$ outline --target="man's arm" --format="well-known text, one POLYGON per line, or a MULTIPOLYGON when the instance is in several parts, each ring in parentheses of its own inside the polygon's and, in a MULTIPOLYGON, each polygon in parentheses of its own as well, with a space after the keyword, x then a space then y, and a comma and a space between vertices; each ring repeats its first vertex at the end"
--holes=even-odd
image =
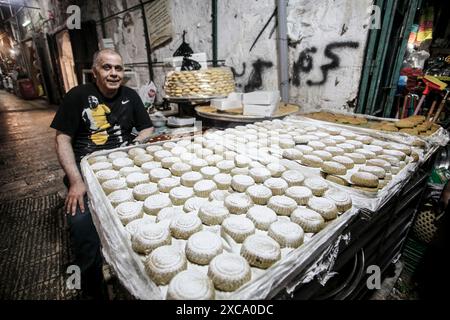
POLYGON ((154 128, 148 128, 140 131, 137 137, 132 141, 137 142, 140 144, 146 143, 151 136, 154 130, 154 128))
POLYGON ((86 192, 86 188, 76 163, 75 157, 71 141, 71 137, 57 130, 56 135, 56 149, 59 161, 69 180, 70 185, 68 194, 65 202, 66 212, 75 215, 77 206, 78 204, 83 214, 85 210, 84 203, 84 196, 86 192))

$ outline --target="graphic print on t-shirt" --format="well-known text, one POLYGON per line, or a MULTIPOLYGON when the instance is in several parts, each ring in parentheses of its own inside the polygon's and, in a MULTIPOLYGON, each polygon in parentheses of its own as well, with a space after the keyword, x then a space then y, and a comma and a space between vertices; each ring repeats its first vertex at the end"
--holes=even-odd
POLYGON ((107 130, 112 126, 108 120, 108 116, 111 112, 110 108, 104 104, 99 104, 97 97, 93 96, 88 97, 89 106, 83 109, 82 117, 86 124, 89 129, 93 132, 89 137, 92 142, 96 145, 104 145, 108 141, 109 135, 107 130))

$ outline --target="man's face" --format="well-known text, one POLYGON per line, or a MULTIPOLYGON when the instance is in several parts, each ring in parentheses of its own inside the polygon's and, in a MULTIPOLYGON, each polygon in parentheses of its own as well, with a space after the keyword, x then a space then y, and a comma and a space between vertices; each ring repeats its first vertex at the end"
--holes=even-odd
POLYGON ((107 53, 101 53, 98 58, 98 62, 93 70, 96 81, 97 86, 104 95, 109 96, 113 96, 118 90, 122 82, 124 74, 123 62, 120 56, 116 54, 105 52, 107 53))

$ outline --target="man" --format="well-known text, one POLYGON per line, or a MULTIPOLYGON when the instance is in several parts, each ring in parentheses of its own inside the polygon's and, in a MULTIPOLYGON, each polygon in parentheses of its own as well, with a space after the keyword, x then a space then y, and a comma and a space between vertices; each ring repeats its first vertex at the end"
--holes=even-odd
POLYGON ((87 201, 86 188, 80 172, 80 160, 86 155, 98 150, 115 148, 132 143, 141 143, 146 141, 153 132, 150 119, 137 93, 131 89, 121 85, 125 73, 121 56, 116 52, 110 49, 104 49, 95 54, 93 60, 93 72, 95 83, 80 85, 70 90, 66 95, 51 125, 56 130, 56 149, 59 161, 66 174, 64 182, 68 188, 68 194, 65 202, 65 206, 69 221, 72 245, 76 259, 76 263, 81 269, 81 284, 83 292, 89 296, 99 299, 102 295, 102 261, 100 251, 100 242, 92 220, 87 201), (133 127, 140 133, 135 138, 132 134, 133 127))

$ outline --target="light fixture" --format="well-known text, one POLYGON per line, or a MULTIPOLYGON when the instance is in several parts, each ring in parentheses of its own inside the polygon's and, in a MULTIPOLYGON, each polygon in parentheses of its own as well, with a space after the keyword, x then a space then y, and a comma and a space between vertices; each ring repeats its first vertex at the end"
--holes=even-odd
POLYGON ((31 20, 26 20, 22 25, 23 27, 27 27, 31 22, 31 20))

